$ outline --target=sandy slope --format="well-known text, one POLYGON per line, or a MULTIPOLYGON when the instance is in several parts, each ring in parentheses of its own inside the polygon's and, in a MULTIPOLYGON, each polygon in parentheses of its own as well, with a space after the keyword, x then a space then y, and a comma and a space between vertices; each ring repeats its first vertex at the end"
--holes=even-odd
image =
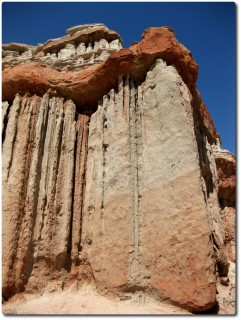
POLYGON ((2 312, 5 314, 84 314, 144 314, 189 314, 187 311, 171 305, 162 302, 158 302, 147 296, 140 296, 140 294, 133 295, 132 299, 123 301, 117 300, 114 301, 102 296, 97 293, 93 287, 89 286, 85 286, 80 289, 82 290, 75 291, 71 290, 51 293, 46 293, 40 296, 30 294, 18 295, 3 305, 2 312))

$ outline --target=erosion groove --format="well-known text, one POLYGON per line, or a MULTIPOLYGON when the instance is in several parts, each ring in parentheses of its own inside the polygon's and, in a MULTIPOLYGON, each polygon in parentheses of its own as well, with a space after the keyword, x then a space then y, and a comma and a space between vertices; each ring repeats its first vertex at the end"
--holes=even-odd
POLYGON ((140 107, 137 102, 138 96, 138 91, 137 87, 132 80, 130 83, 130 99, 129 122, 129 128, 130 150, 130 174, 132 185, 132 203, 131 217, 132 231, 133 241, 132 239, 133 254, 131 258, 130 267, 130 271, 129 280, 131 286, 136 286, 140 285, 140 274, 141 276, 140 267, 139 234, 139 226, 140 204, 140 189, 139 187, 141 182, 140 177, 140 169, 141 171, 140 159, 142 155, 141 150, 141 130, 138 130, 140 125, 140 107))
MULTIPOLYGON (((77 295, 84 302, 86 294, 100 301, 102 313, 116 302, 123 310, 131 303, 143 311, 151 304, 154 313, 161 312, 160 302, 170 313, 208 313, 235 314, 235 176, 236 164, 234 155, 223 149, 211 118, 195 86, 197 66, 190 52, 177 41, 173 32, 169 27, 150 28, 143 33, 142 40, 128 49, 122 48, 122 41, 119 35, 102 24, 91 24, 70 28, 66 36, 35 46, 11 43, 3 46, 2 157, 2 253, 2 280, 4 304, 3 312, 37 313, 45 296, 52 301, 59 301, 68 294, 74 302, 77 295), (31 303, 22 308, 20 297, 37 303, 36 311, 28 309, 31 303)), ((71 313, 84 313, 84 307, 78 303, 71 313)))

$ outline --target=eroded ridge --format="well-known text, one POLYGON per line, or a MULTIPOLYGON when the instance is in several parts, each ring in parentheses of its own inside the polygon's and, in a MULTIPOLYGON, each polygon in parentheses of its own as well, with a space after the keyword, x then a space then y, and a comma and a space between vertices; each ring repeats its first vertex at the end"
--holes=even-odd
POLYGON ((67 30, 68 35, 59 39, 49 40, 46 43, 35 46, 16 43, 4 44, 2 47, 2 63, 3 69, 32 61, 39 62, 59 71, 65 70, 70 71, 83 69, 92 65, 100 63, 104 61, 109 57, 111 53, 118 51, 123 47, 122 41, 119 35, 113 31, 111 31, 105 26, 101 24, 94 24, 92 25, 87 25, 77 26, 67 30))

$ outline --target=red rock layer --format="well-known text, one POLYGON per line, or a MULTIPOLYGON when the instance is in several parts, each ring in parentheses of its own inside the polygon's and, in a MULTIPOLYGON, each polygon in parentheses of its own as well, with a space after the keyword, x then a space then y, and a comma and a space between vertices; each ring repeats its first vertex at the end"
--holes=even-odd
POLYGON ((224 240, 228 254, 229 261, 236 262, 235 254, 236 226, 236 165, 236 161, 234 156, 230 153, 224 150, 215 152, 215 160, 217 168, 218 178, 218 195, 222 210, 222 220, 224 231, 225 236, 224 240))
POLYGON ((227 152, 216 152, 215 155, 215 159, 217 167, 218 177, 219 178, 218 183, 218 193, 219 199, 229 206, 231 206, 235 207, 236 193, 235 194, 236 188, 236 163, 235 159, 233 155, 227 152))
MULTIPOLYGON (((162 27, 160 28, 148 28, 143 34, 142 39, 139 43, 135 43, 128 49, 123 49, 114 53, 103 63, 78 72, 61 72, 53 69, 39 62, 30 62, 10 68, 4 70, 2 76, 2 89, 3 101, 8 100, 12 101, 16 93, 23 94, 27 92, 34 94, 43 95, 50 88, 57 91, 58 95, 68 99, 71 98, 81 111, 92 112, 96 107, 99 99, 112 88, 117 87, 119 75, 129 75, 134 80, 144 80, 145 76, 151 65, 157 58, 161 58, 169 64, 174 65, 192 93, 194 94, 198 72, 198 68, 192 56, 191 52, 176 40, 174 33, 169 27, 162 27)), ((201 103, 199 112, 207 132, 211 130, 210 136, 216 139, 216 131, 205 105, 201 103)), ((63 38, 55 41, 58 46, 65 43, 67 39, 63 38)), ((43 47, 43 52, 47 50, 51 50, 50 46, 55 44, 50 44, 43 47)), ((71 36, 76 38, 76 35, 71 36)))

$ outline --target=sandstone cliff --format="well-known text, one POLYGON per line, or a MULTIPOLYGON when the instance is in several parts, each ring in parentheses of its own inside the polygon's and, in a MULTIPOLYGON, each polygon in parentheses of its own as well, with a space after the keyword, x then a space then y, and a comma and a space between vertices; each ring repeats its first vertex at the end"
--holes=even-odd
POLYGON ((190 52, 177 41, 172 30, 167 27, 146 29, 141 41, 124 50, 120 35, 101 24, 78 26, 67 30, 68 35, 35 47, 16 43, 3 45, 2 162, 2 178, 3 196, 2 203, 3 293, 5 313, 12 313, 11 302, 20 294, 33 294, 68 290, 74 286, 77 290, 90 283, 101 294, 113 299, 127 300, 137 295, 139 303, 149 296, 157 302, 163 301, 192 312, 215 312, 233 314, 235 310, 235 157, 220 147, 219 137, 208 111, 195 87, 198 71, 197 66, 190 52))

